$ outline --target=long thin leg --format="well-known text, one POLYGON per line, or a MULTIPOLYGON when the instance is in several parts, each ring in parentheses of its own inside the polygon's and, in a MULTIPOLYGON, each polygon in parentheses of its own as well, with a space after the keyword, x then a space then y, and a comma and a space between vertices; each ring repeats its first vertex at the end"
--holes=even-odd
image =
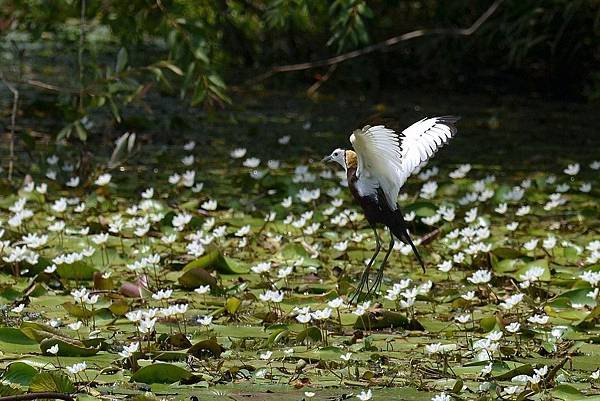
POLYGON ((426 272, 425 265, 416 247, 410 238, 408 234, 406 235, 407 239, 408 237, 409 243, 419 263, 422 268, 424 274, 426 272))
POLYGON ((425 274, 425 265, 420 255, 409 234, 407 229, 407 225, 403 215, 400 209, 398 207, 398 214, 401 220, 402 224, 401 235, 397 238, 405 243, 409 244, 418 261, 422 268, 425 274))
POLYGON ((383 279, 383 274, 385 266, 390 255, 393 249, 395 242, 394 237, 390 231, 390 238, 391 238, 390 242, 389 247, 379 268, 373 285, 369 291, 369 294, 373 294, 378 291, 383 279))
POLYGON ((374 225, 371 226, 375 235, 376 243, 376 248, 374 253, 362 274, 361 279, 355 293, 351 298, 350 303, 354 303, 354 301, 357 301, 363 289, 368 282, 369 278, 370 270, 375 260, 381 249, 381 243, 380 238, 376 229, 374 225))

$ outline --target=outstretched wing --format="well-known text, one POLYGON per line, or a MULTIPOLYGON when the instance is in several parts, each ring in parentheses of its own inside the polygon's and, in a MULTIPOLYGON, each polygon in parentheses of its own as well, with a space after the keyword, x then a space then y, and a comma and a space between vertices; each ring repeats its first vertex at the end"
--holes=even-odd
POLYGON ((379 186, 382 190, 388 203, 393 211, 396 207, 396 200, 400 186, 400 173, 402 169, 402 157, 401 138, 398 133, 381 125, 373 126, 366 126, 359 130, 355 130, 351 136, 350 140, 358 156, 357 179, 357 189, 362 196, 376 194, 379 186))
POLYGON ((443 117, 425 118, 411 125, 402 132, 403 136, 402 144, 402 161, 401 186, 416 169, 420 164, 425 162, 432 157, 434 153, 446 143, 456 134, 457 130, 455 123, 461 118, 454 116, 441 116, 443 117))
POLYGON ((360 130, 355 130, 351 136, 350 140, 358 156, 357 181, 358 191, 362 196, 376 194, 378 186, 384 193, 389 206, 393 210, 397 209, 396 201, 400 189, 414 170, 422 163, 426 161, 458 131, 454 124, 460 117, 448 116, 443 117, 426 118, 415 123, 406 129, 400 134, 381 125, 372 127, 366 126, 360 130))

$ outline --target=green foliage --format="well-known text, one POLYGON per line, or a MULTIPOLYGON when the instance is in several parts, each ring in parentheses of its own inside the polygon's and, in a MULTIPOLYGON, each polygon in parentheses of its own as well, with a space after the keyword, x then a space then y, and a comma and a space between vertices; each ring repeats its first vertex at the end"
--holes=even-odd
POLYGON ((332 18, 332 37, 328 40, 328 45, 335 44, 338 52, 351 48, 355 48, 359 46, 368 44, 369 40, 369 36, 364 19, 372 19, 374 16, 372 11, 368 6, 366 1, 358 0, 335 0, 331 6, 329 11, 332 18))
POLYGON ((70 378, 65 374, 61 372, 42 372, 34 377, 29 385, 30 392, 53 392, 69 394, 76 392, 76 388, 70 378))
MULTIPOLYGON (((347 306, 365 262, 375 247, 374 235, 345 188, 326 166, 314 163, 305 166, 312 182, 299 182, 298 161, 283 158, 277 167, 246 167, 243 160, 228 158, 230 147, 197 147, 182 153, 180 145, 156 151, 126 135, 118 140, 113 154, 106 152, 76 189, 61 185, 68 177, 46 182, 41 172, 32 171, 32 180, 49 185, 44 194, 22 188, 0 200, 4 247, 0 267, 0 297, 8 306, 3 308, 0 342, 2 378, 1 394, 41 391, 75 392, 80 399, 125 393, 133 399, 156 399, 153 394, 218 399, 231 395, 273 392, 291 399, 302 399, 309 390, 321 398, 356 398, 356 388, 370 386, 375 399, 427 400, 442 391, 462 399, 493 399, 519 385, 510 399, 589 399, 599 396, 596 378, 600 310, 593 273, 600 270, 591 250, 596 248, 598 174, 589 163, 582 164, 576 177, 560 173, 564 166, 525 173, 476 165, 464 178, 450 178, 455 166, 441 166, 433 177, 425 171, 409 179, 401 207, 411 213, 410 231, 428 267, 424 273, 405 244, 390 254, 381 290, 370 302, 347 306), (59 219, 68 222, 69 233, 53 233, 33 251, 40 259, 29 273, 18 275, 5 257, 30 234, 49 234, 48 225, 59 219), (199 193, 168 178, 186 170, 195 170, 194 182, 207 183, 199 193), (9 225, 20 195, 28 200, 23 206, 33 213, 24 225, 9 225), (88 248, 80 261, 47 270, 52 262, 88 248), (569 201, 545 208, 557 185, 570 184, 570 189, 559 197, 569 201), (87 206, 77 211, 75 203, 58 212, 55 202, 76 196, 87 206), (423 199, 417 187, 436 179, 440 190, 423 199), (304 203, 299 192, 302 188, 320 189, 317 199, 304 203), (108 183, 92 184, 101 172, 116 165, 108 183), (454 209, 450 217, 431 223, 442 207, 454 209), (517 381, 530 380, 546 364, 549 372, 537 383, 517 381), (490 281, 473 281, 476 270, 490 271, 490 281), (271 188, 273 176, 280 184, 281 191, 258 199, 271 188), (249 179, 250 172, 269 168, 269 175, 249 179), (201 251, 187 248, 194 239, 205 242, 201 251), (139 199, 141 190, 153 186, 152 197, 139 199), (490 195, 484 202, 469 195, 474 191, 490 195), (181 166, 184 155, 194 155, 191 165, 181 166), (522 185, 522 198, 514 199, 515 185, 522 185), (588 181, 595 192, 577 190, 588 181), (210 198, 219 202, 215 210, 204 202, 210 198), (512 221, 520 223, 512 232, 505 227, 512 221), (135 233, 141 224, 148 224, 142 235, 135 233), (540 240, 533 248, 525 245, 533 238, 540 240), (310 221, 297 223, 301 215, 310 216, 310 221), (285 197, 292 196, 291 205, 281 204, 285 197), (440 265, 451 261, 447 272, 440 265), (506 211, 497 205, 506 202, 506 211)), ((57 150, 61 163, 71 162, 72 154, 57 150)))
MULTIPOLYGON (((124 124, 123 114, 129 105, 145 103, 151 90, 175 96, 196 107, 216 107, 230 102, 226 81, 240 82, 274 65, 312 60, 359 48, 416 29, 468 27, 489 6, 489 2, 472 3, 425 0, 414 2, 368 2, 364 0, 337 0, 330 2, 311 0, 201 0, 197 1, 165 0, 158 2, 143 0, 122 1, 80 0, 62 1, 42 6, 35 0, 5 0, 0 14, 0 35, 6 44, 0 50, 10 63, 3 63, 2 72, 15 82, 34 77, 58 86, 54 115, 64 121, 57 134, 59 140, 74 138, 84 142, 96 129, 89 118, 104 111, 109 112, 115 124, 124 124), (62 62, 43 68, 44 53, 30 50, 32 43, 62 54, 62 62), (29 65, 33 57, 43 66, 29 65)), ((373 54, 351 62, 356 68, 346 69, 342 80, 369 84, 375 80, 397 82, 434 82, 446 85, 476 85, 479 78, 509 74, 515 77, 525 75, 527 84, 599 98, 596 45, 600 40, 600 8, 595 0, 514 1, 504 1, 497 11, 474 35, 458 38, 452 35, 432 36, 392 48, 397 57, 373 54), (457 77, 462 77, 463 84, 457 84, 457 77)))
POLYGON ((162 363, 156 363, 144 367, 137 371, 132 377, 133 380, 143 383, 172 383, 186 379, 188 379, 193 375, 184 368, 172 364, 162 363))

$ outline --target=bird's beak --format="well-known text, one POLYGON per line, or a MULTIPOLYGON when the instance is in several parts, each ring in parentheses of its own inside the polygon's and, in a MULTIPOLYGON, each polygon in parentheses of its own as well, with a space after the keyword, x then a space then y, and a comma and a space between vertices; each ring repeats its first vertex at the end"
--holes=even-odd
POLYGON ((329 155, 325 157, 320 161, 323 163, 330 162, 332 159, 333 158, 329 155))

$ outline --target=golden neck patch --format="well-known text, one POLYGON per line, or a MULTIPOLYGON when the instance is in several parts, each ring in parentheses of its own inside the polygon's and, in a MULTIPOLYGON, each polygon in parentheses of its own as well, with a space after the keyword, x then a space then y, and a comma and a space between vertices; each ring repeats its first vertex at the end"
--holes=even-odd
POLYGON ((345 159, 346 167, 349 168, 356 168, 357 166, 357 155, 354 151, 350 150, 346 150, 345 153, 345 159))

